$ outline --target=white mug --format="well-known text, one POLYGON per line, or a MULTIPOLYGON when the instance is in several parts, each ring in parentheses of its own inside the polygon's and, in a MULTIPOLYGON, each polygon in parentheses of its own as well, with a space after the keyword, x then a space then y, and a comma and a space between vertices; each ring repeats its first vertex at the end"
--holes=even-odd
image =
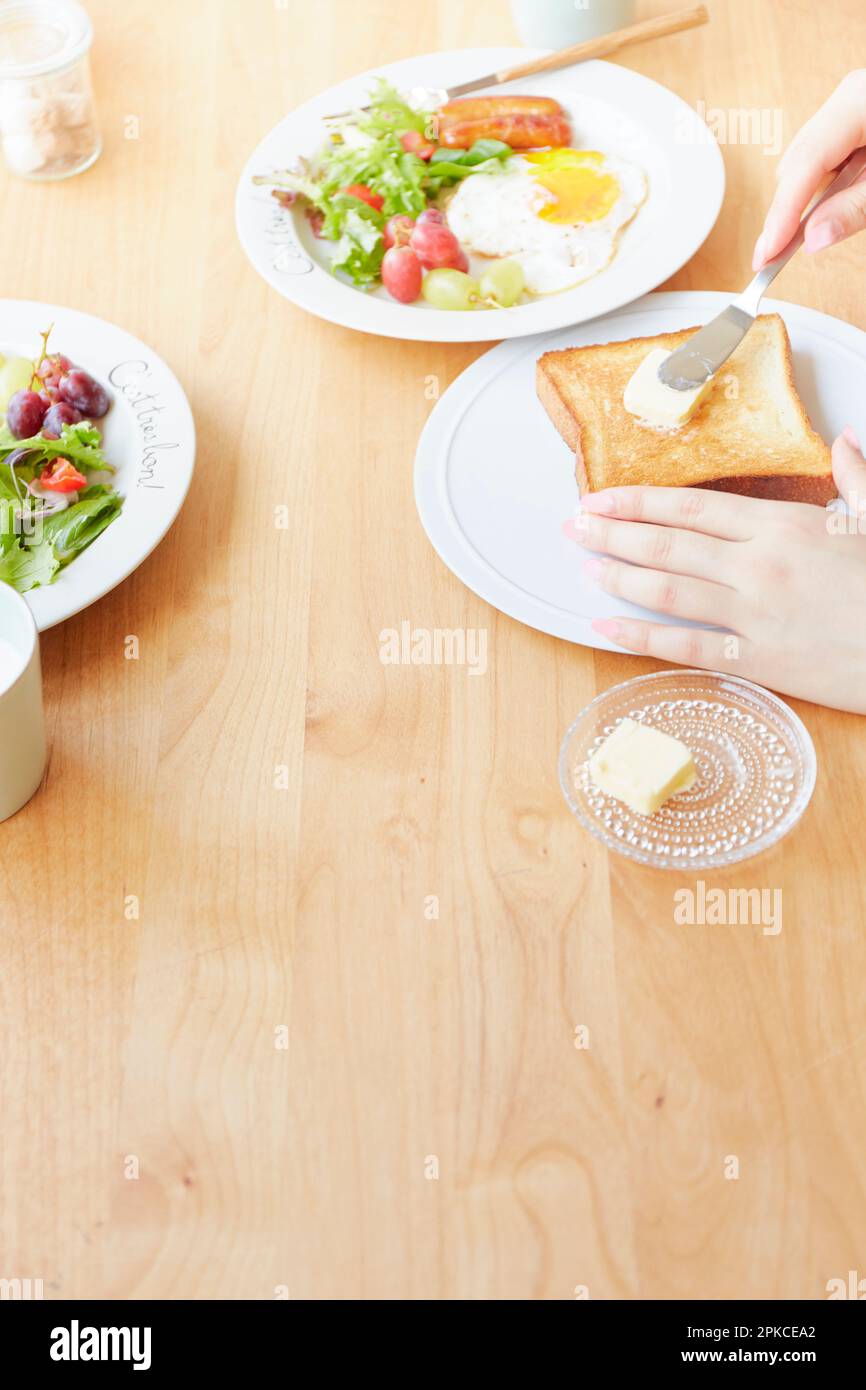
POLYGON ((43 776, 46 754, 38 631, 26 601, 9 585, 0 580, 0 822, 13 815, 35 794, 43 776))
POLYGON ((530 47, 557 49, 568 47, 627 26, 635 22, 636 0, 511 0, 512 15, 521 43, 530 47))

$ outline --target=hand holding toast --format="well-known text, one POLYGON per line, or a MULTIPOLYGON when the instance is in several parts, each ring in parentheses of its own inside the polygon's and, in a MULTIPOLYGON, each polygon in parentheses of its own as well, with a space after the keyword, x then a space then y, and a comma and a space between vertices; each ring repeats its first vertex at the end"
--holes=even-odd
POLYGON ((667 615, 707 625, 690 629, 628 618, 594 620, 593 627, 623 648, 668 661, 745 676, 786 694, 854 712, 866 713, 866 463, 850 427, 832 446, 834 479, 853 516, 801 503, 770 501, 699 488, 620 487, 585 495, 580 523, 566 522, 565 532, 587 549, 602 553, 585 562, 585 569, 608 593, 667 615))

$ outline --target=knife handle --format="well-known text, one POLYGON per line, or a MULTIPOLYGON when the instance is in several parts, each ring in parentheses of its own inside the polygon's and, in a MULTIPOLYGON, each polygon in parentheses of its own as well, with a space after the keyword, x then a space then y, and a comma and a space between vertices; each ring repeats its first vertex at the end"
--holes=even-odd
POLYGON ((759 302, 768 287, 804 242, 806 224, 814 211, 833 196, 859 181, 866 171, 866 145, 855 150, 840 167, 836 177, 809 206, 791 240, 776 257, 761 268, 747 288, 734 302, 737 306, 753 316, 757 315, 759 302))
POLYGON ((708 21, 709 16, 705 5, 700 4, 689 9, 648 19, 621 29, 497 72, 494 77, 495 83, 503 83, 536 73, 607 55, 628 46, 701 25, 708 21))

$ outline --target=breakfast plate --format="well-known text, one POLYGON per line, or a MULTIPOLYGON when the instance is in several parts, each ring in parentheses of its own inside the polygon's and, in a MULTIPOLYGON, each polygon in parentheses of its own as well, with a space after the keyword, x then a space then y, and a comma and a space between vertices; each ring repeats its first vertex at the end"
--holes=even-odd
POLYGON ((102 435, 101 452, 116 471, 107 481, 124 502, 110 524, 48 581, 23 593, 41 632, 83 610, 110 591, 142 563, 167 532, 182 506, 192 475, 195 456, 195 428, 187 398, 171 370, 151 348, 117 326, 83 312, 38 302, 3 299, 0 303, 0 354, 32 358, 38 353, 41 333, 52 325, 49 350, 63 353, 105 387, 111 404, 105 416, 95 421, 102 435))
MULTIPOLYGON (((435 405, 421 435, 415 461, 415 497, 422 524, 438 555, 459 579, 498 610, 541 631, 583 645, 610 650, 622 650, 591 628, 592 619, 626 615, 665 620, 607 594, 581 572, 579 548, 561 532, 562 523, 574 515, 579 500, 573 457, 535 396, 535 362, 543 351, 655 335, 705 323, 724 308, 730 296, 712 292, 654 293, 606 318, 533 339, 499 344, 470 365, 452 384, 435 405)), ((781 314, 790 335, 797 388, 816 431, 828 442, 850 423, 862 438, 866 433, 866 398, 863 391, 866 333, 842 321, 798 305, 764 299, 761 312, 781 314)))
MULTIPOLYGON (((612 157, 614 167, 637 169, 645 176, 646 197, 618 238, 612 261, 582 284, 509 307, 463 311, 433 307, 422 299, 400 304, 381 286, 363 291, 328 269, 334 243, 317 239, 299 206, 283 207, 256 178, 268 176, 314 154, 327 138, 323 116, 366 103, 374 78, 382 76, 401 91, 457 83, 543 52, 508 47, 435 53, 384 66, 333 87, 297 108, 267 134, 245 165, 236 193, 236 222, 241 243, 256 270, 288 300, 328 321, 369 333, 425 341, 491 341, 530 335, 593 319, 641 296, 673 275, 698 250, 715 223, 725 191, 724 166, 718 145, 695 111, 672 92, 643 75, 608 62, 595 61, 497 86, 494 93, 547 97, 559 102, 572 123, 572 145, 612 157)), ((472 257, 471 271, 480 274, 481 258, 472 257)))

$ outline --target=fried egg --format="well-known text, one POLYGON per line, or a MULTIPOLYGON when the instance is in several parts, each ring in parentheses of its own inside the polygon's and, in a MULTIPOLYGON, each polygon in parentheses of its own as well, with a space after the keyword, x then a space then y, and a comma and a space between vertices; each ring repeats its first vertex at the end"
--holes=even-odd
POLYGON ((465 249, 484 256, 513 258, 522 265, 528 291, 538 294, 555 293, 581 283, 601 271, 613 257, 620 232, 631 221, 646 197, 647 183, 643 170, 617 157, 597 152, 562 147, 510 157, 500 173, 469 175, 458 187, 445 210, 448 224, 465 249))

